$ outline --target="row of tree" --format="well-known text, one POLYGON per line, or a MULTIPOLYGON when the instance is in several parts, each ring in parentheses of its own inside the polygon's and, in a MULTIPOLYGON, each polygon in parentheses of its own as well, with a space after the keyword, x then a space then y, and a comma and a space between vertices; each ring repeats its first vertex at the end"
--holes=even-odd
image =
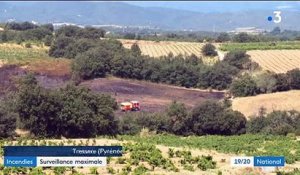
POLYGON ((125 134, 138 134, 143 128, 147 128, 151 131, 155 131, 159 133, 163 133, 165 132, 174 134, 187 136, 190 135, 237 135, 246 133, 261 134, 286 135, 290 133, 300 134, 300 113, 296 111, 274 111, 268 114, 266 114, 265 108, 261 108, 258 114, 250 117, 250 121, 246 119, 242 113, 232 110, 228 101, 220 102, 210 101, 206 101, 189 111, 186 108, 183 103, 174 102, 162 113, 156 113, 152 114, 140 113, 134 115, 130 114, 121 119, 119 126, 120 133, 125 134))
POLYGON ((252 96, 258 94, 277 92, 281 91, 285 91, 293 89, 300 89, 300 70, 298 69, 294 69, 287 72, 288 73, 283 73, 277 74, 269 72, 265 72, 257 75, 253 77, 248 74, 244 74, 241 76, 235 79, 231 85, 230 90, 234 96, 252 96))
POLYGON ((45 43, 45 45, 50 46, 52 41, 53 36, 54 28, 52 24, 39 25, 35 25, 31 23, 27 22, 23 22, 25 23, 9 23, 5 26, 4 31, 0 31, 0 42, 6 42, 10 41, 14 42, 19 43, 26 41, 41 41, 45 43))
POLYGON ((266 114, 266 110, 265 108, 261 108, 258 115, 251 118, 247 125, 247 132, 252 133, 261 133, 278 135, 286 135, 289 133, 294 133, 299 136, 300 133, 300 113, 296 111, 292 110, 293 111, 274 111, 268 114, 266 114))
MULTIPOLYGON (((104 77, 108 74, 124 78, 131 78, 141 80, 148 80, 154 82, 159 82, 188 87, 212 88, 217 89, 225 89, 229 87, 234 77, 244 69, 251 69, 256 66, 250 60, 248 55, 242 51, 238 51, 227 54, 223 61, 221 61, 214 65, 210 66, 203 64, 202 59, 194 55, 188 56, 179 55, 179 56, 168 55, 157 59, 142 55, 140 49, 137 44, 133 44, 131 49, 125 49, 120 42, 116 40, 102 39, 97 38, 97 33, 92 39, 83 35, 79 35, 75 27, 65 27, 57 31, 55 37, 54 41, 50 48, 49 55, 53 57, 64 57, 74 59, 72 67, 74 77, 81 79, 89 79, 97 77, 104 77)), ((213 56, 217 54, 213 45, 207 43, 202 51, 204 55, 213 56)), ((78 29, 79 32, 84 29, 78 29)))
POLYGON ((160 132, 166 132, 178 135, 204 135, 208 134, 213 135, 227 135, 244 134, 246 131, 246 118, 239 112, 231 110, 226 104, 220 102, 212 101, 207 101, 195 107, 190 111, 188 111, 184 104, 178 102, 174 102, 168 107, 164 113, 157 113, 151 114, 141 113, 134 115, 129 115, 123 118, 120 122, 120 132, 123 134, 135 134, 139 132, 142 128, 148 128, 153 131, 160 132))

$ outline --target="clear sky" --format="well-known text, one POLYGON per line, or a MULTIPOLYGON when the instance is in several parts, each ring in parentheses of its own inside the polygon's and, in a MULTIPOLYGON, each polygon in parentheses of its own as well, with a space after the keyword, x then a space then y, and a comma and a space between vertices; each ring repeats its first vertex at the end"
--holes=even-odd
POLYGON ((230 2, 221 1, 217 2, 217 1, 182 1, 147 1, 126 1, 127 3, 143 7, 164 7, 176 9, 186 10, 200 12, 227 12, 240 11, 256 9, 267 10, 277 10, 284 9, 295 10, 299 11, 300 9, 300 1, 296 2, 276 1, 271 2, 269 1, 255 1, 257 2, 251 1, 243 1, 245 2, 239 1, 228 1, 230 2))

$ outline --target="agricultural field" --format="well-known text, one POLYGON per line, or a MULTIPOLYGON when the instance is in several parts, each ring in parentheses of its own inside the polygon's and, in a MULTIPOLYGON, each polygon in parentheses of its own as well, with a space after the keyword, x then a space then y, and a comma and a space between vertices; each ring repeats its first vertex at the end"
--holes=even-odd
POLYGON ((300 49, 300 42, 298 41, 283 41, 279 42, 259 42, 241 43, 225 43, 220 45, 219 49, 223 51, 246 50, 244 51, 255 50, 293 50, 300 49))
POLYGON ((3 43, 1 44, 0 45, 0 59, 1 61, 6 63, 11 64, 25 65, 31 63, 31 62, 36 60, 39 59, 49 58, 48 53, 47 55, 48 47, 41 47, 36 45, 32 45, 31 48, 27 48, 23 45, 14 44, 10 43, 3 43))
POLYGON ((261 69, 272 71, 276 73, 285 73, 290 70, 297 68, 300 68, 300 50, 266 50, 264 51, 258 50, 254 51, 249 51, 246 53, 250 55, 252 60, 257 63, 263 68, 261 69))
POLYGON ((257 114, 260 108, 262 107, 266 108, 266 112, 271 112, 275 110, 296 110, 300 111, 300 101, 299 103, 300 95, 300 90, 293 90, 284 92, 279 92, 268 94, 263 94, 255 96, 249 97, 242 97, 234 98, 232 102, 232 106, 233 110, 237 110, 244 114, 247 117, 257 114))
POLYGON ((22 68, 42 75, 57 76, 69 76, 71 72, 70 65, 72 60, 62 58, 58 59, 54 59, 48 56, 48 52, 49 48, 44 46, 32 45, 31 48, 27 48, 23 45, 19 45, 10 43, 2 43, 0 46, 0 67, 7 65, 16 65, 22 67, 22 68))
MULTIPOLYGON (((180 175, 184 174, 211 175, 218 174, 229 175, 234 174, 238 175, 243 174, 250 174, 259 175, 270 174, 270 172, 259 168, 234 168, 230 166, 230 157, 238 155, 282 155, 286 156, 288 164, 283 168, 278 169, 281 171, 292 171, 300 165, 300 141, 292 137, 275 136, 253 135, 231 136, 227 137, 215 136, 207 136, 199 137, 195 136, 187 137, 182 137, 170 135, 157 135, 145 130, 136 136, 130 136, 126 135, 113 138, 103 138, 105 137, 86 139, 41 140, 20 139, 16 141, 4 141, 0 142, 1 145, 46 145, 51 146, 76 145, 80 146, 91 145, 119 145, 123 146, 124 156, 119 158, 108 158, 108 163, 107 167, 94 168, 83 168, 79 167, 73 168, 62 167, 58 168, 35 168, 31 169, 21 168, 4 168, 0 166, 3 174, 16 174, 25 173, 34 175, 47 174, 52 175, 61 174, 75 174, 79 175, 92 174, 131 174, 135 175, 142 174, 151 174, 180 175), (294 150, 293 154, 288 150, 294 150)), ((3 159, 0 159, 0 164, 3 164, 3 159)))
POLYGON ((135 43, 137 43, 140 48, 142 52, 142 54, 147 55, 151 57, 156 57, 166 56, 171 53, 174 55, 180 55, 178 54, 185 55, 191 55, 193 54, 199 57, 202 57, 204 63, 211 65, 217 62, 218 61, 218 57, 203 57, 201 53, 201 49, 204 44, 203 43, 191 42, 185 42, 165 41, 156 41, 136 40, 128 40, 120 39, 120 40, 125 48, 129 48, 135 43))
POLYGON ((85 81, 79 85, 87 87, 96 92, 107 93, 111 95, 119 102, 134 100, 140 101, 142 111, 147 112, 159 112, 163 110, 174 100, 184 103, 188 107, 190 108, 208 99, 212 99, 219 100, 223 98, 224 92, 220 91, 216 91, 210 92, 204 90, 194 89, 190 89, 179 87, 162 84, 152 83, 144 81, 132 80, 128 80, 117 78, 112 77, 108 78, 100 78, 92 80, 85 81))

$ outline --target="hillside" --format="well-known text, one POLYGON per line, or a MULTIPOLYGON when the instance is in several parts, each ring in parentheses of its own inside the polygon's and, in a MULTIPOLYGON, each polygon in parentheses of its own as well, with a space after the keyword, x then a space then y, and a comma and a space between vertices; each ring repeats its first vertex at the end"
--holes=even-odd
MULTIPOLYGON (((65 22, 86 25, 110 25, 133 26, 146 26, 154 28, 158 28, 168 30, 189 30, 189 29, 201 31, 227 31, 232 30, 238 27, 247 27, 251 26, 270 30, 277 26, 273 23, 268 23, 266 17, 270 15, 270 10, 258 10, 230 12, 214 12, 210 13, 196 12, 157 7, 141 7, 121 2, 38 2, 0 2, 0 21, 14 20, 21 21, 34 21, 44 23, 55 22, 53 23, 65 22)), ((300 28, 298 21, 300 14, 285 9, 285 19, 279 26, 284 29, 299 30, 300 28)))
POLYGON ((293 91, 281 92, 273 93, 269 94, 265 94, 249 97, 242 97, 233 99, 232 104, 232 108, 241 112, 246 116, 249 117, 252 115, 257 114, 260 108, 262 107, 266 108, 267 112, 271 112, 275 110, 295 110, 300 111, 300 105, 299 101, 300 97, 300 90, 291 90, 293 91))
POLYGON ((300 68, 300 50, 268 50, 264 51, 258 50, 260 51, 248 51, 247 54, 249 54, 251 59, 255 62, 259 64, 264 70, 267 70, 272 71, 276 73, 285 73, 288 71, 296 68, 300 68))

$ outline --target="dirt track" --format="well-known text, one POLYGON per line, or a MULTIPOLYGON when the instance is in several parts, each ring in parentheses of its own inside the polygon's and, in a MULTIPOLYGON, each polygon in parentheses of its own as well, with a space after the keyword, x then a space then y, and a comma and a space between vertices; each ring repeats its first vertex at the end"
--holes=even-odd
POLYGON ((118 103, 125 101, 134 100, 140 101, 141 105, 142 111, 149 112, 156 112, 163 111, 167 105, 168 105, 174 100, 185 103, 186 107, 192 107, 208 99, 214 99, 218 100, 223 98, 224 92, 210 92, 193 89, 180 88, 178 87, 159 84, 141 81, 130 80, 126 80, 117 78, 101 78, 83 82, 81 85, 89 88, 94 91, 98 92, 102 92, 111 94, 116 99, 118 103))

